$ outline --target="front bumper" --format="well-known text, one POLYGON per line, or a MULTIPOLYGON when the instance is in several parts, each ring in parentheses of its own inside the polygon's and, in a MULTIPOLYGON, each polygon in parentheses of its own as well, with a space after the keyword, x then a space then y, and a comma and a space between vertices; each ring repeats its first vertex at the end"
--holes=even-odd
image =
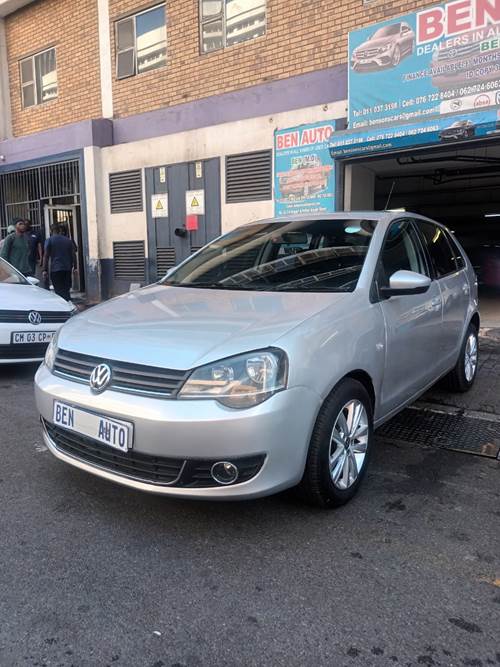
POLYGON ((351 68, 356 71, 371 70, 375 70, 380 68, 384 68, 390 65, 391 63, 392 56, 390 52, 385 52, 365 58, 353 58, 351 62, 351 68))
POLYGON ((89 387, 54 376, 42 365, 35 378, 35 390, 37 406, 42 419, 51 424, 53 419, 53 403, 55 399, 114 418, 133 422, 135 434, 133 452, 152 457, 180 458, 187 461, 216 460, 228 461, 255 456, 264 456, 264 462, 258 473, 249 480, 228 486, 185 488, 173 485, 154 484, 117 473, 61 451, 45 428, 43 436, 46 446, 60 460, 105 479, 139 490, 170 496, 225 500, 253 498, 268 495, 297 484, 302 477, 311 433, 320 404, 319 396, 307 388, 298 387, 278 393, 259 406, 245 410, 231 410, 211 400, 167 400, 128 395, 111 391, 97 396, 92 394, 89 387))
POLYGON ((5 364, 32 363, 42 361, 48 344, 11 344, 12 333, 16 331, 27 331, 31 333, 48 332, 57 332, 64 323, 52 323, 37 325, 33 325, 25 323, 0 323, 0 365, 5 364))

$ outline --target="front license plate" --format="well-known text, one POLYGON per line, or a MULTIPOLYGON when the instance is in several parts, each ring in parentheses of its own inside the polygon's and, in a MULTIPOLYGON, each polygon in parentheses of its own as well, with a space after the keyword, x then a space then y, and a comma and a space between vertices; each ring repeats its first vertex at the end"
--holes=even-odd
POLYGON ((131 448, 133 443, 133 424, 129 422, 113 419, 81 409, 72 406, 58 401, 54 401, 53 420, 54 424, 88 437, 98 441, 106 445, 124 452, 131 448))
POLYGON ((50 343, 50 342, 55 334, 56 333, 51 331, 33 332, 28 332, 13 332, 11 335, 11 340, 12 344, 37 344, 50 343))

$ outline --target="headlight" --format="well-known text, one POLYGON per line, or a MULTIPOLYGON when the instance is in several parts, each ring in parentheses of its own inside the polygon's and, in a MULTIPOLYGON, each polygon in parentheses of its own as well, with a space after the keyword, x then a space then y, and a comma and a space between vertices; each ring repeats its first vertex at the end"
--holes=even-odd
POLYGON ((58 343, 57 343, 59 335, 59 330, 53 337, 46 351, 44 362, 47 368, 52 372, 54 365, 56 356, 58 349, 58 343))
POLYGON ((273 348, 244 354, 222 360, 194 370, 183 386, 179 394, 179 398, 187 399, 192 398, 211 398, 228 407, 235 408, 247 408, 260 404, 275 393, 286 388, 288 369, 288 362, 286 354, 281 350, 273 348))
POLYGON ((391 50, 393 47, 394 46, 390 43, 379 48, 379 52, 384 53, 391 50))

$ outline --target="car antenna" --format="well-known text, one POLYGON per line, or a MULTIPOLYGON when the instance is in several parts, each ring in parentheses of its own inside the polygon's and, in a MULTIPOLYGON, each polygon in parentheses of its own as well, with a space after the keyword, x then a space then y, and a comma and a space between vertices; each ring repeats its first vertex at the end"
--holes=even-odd
POLYGON ((395 186, 396 182, 396 180, 393 180, 392 184, 387 200, 384 210, 387 211, 390 203, 395 186))

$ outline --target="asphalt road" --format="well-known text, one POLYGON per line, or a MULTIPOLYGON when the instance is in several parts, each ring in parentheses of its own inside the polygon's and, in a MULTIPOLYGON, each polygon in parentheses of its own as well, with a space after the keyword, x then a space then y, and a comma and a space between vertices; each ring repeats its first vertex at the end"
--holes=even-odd
POLYGON ((490 460, 451 452, 379 442, 369 474, 358 497, 342 510, 326 512, 304 507, 288 494, 241 504, 219 504, 168 500, 127 491, 60 464, 42 447, 31 385, 33 369, 0 368, 0 549, 0 667, 23 665, 171 667, 211 665, 330 666, 500 665, 500 463, 490 460))

